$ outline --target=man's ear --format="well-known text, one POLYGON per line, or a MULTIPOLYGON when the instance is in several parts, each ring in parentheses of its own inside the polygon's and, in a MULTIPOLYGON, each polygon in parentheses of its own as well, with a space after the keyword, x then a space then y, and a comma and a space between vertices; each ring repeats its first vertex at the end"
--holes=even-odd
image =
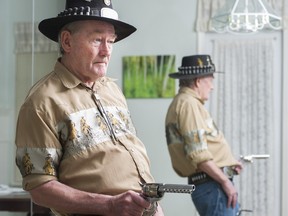
POLYGON ((61 46, 64 51, 64 52, 69 53, 71 49, 71 33, 68 31, 62 31, 60 36, 61 42, 61 46))
POLYGON ((194 82, 194 86, 197 87, 199 86, 200 79, 198 78, 196 78, 192 81, 194 82))

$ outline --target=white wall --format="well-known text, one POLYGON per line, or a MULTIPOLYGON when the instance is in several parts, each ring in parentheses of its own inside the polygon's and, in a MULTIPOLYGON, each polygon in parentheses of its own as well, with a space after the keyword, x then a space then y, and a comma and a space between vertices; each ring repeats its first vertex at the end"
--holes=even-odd
MULTIPOLYGON (((114 0, 113 5, 122 20, 134 25, 138 28, 137 32, 127 39, 116 44, 110 65, 108 74, 113 77, 117 78, 119 86, 122 86, 122 57, 129 55, 162 55, 170 54, 176 55, 176 66, 180 65, 182 56, 196 53, 196 35, 193 30, 196 11, 196 1, 182 0, 175 1, 171 0, 145 1, 138 0, 130 1, 126 0, 116 1, 114 0)), ((33 19, 38 22, 45 18, 56 16, 60 10, 64 10, 65 0, 34 0, 34 14, 33 11, 33 0, 20 1, 18 0, 1 0, 0 7, 3 9, 0 15, 1 32, 0 37, 0 61, 2 67, 1 74, 0 99, 0 128, 0 170, 3 175, 0 175, 0 184, 9 184, 13 182, 14 170, 14 144, 15 122, 14 110, 15 66, 14 43, 13 26, 15 22, 29 22, 33 19)), ((148 153, 151 159, 152 169, 156 181, 166 183, 186 183, 186 179, 182 179, 175 174, 171 167, 170 161, 166 145, 164 129, 164 120, 167 108, 172 99, 129 99, 128 104, 139 136, 146 145, 148 153)), ((167 216, 173 216, 177 214, 182 216, 193 215, 192 203, 189 195, 174 195, 166 194, 161 203, 167 216)), ((9 215, 17 215, 0 212, 0 216, 9 215)))
MULTIPOLYGON (((32 0, 18 1, 20 0, 0 0, 0 6, 1 10, 0 17, 0 26, 1 30, 0 39, 0 66, 1 64, 0 79, 0 149, 1 147, 0 156, 0 184, 12 184, 14 181, 14 167, 15 162, 14 155, 15 150, 14 147, 15 121, 16 118, 14 113, 15 107, 14 108, 15 82, 15 61, 14 46, 15 42, 14 37, 14 24, 17 22, 32 22, 33 11, 32 10, 32 0)), ((40 20, 40 18, 47 17, 53 14, 53 16, 58 13, 59 3, 60 1, 64 6, 64 0, 35 0, 35 20, 40 20)), ((23 213, 16 213, 0 212, 0 216, 6 216, 27 215, 23 213)))
MULTIPOLYGON (((196 11, 196 1, 182 0, 169 0, 147 1, 136 0, 132 1, 124 0, 113 2, 113 7, 118 10, 120 18, 134 25, 139 29, 135 33, 125 40, 115 44, 109 71, 110 75, 119 79, 118 83, 122 87, 121 76, 122 67, 121 62, 122 56, 137 55, 150 55, 167 54, 176 55, 176 67, 180 66, 182 57, 186 55, 196 54, 196 35, 193 29, 196 11)), ((172 99, 129 99, 128 102, 132 117, 139 136, 146 146, 151 160, 152 172, 157 182, 168 183, 178 183, 187 184, 187 179, 178 177, 172 169, 166 143, 164 122, 167 109, 172 99)), ((186 216, 192 216, 196 214, 189 194, 166 194, 160 203, 164 209, 166 216, 173 216, 177 215, 186 216)))
POLYGON ((281 152, 282 150, 282 180, 281 184, 282 194, 281 198, 282 200, 281 205, 282 209, 281 216, 288 215, 288 207, 287 203, 288 195, 288 187, 287 183, 288 179, 288 173, 286 164, 288 163, 288 158, 287 156, 288 148, 287 144, 288 140, 288 132, 287 134, 288 126, 288 111, 287 113, 288 107, 288 87, 287 85, 288 81, 288 77, 287 72, 288 68, 286 60, 286 58, 288 55, 288 30, 286 29, 285 28, 283 35, 283 42, 282 49, 283 57, 282 71, 283 69, 282 85, 283 87, 282 94, 282 145, 281 152))
MULTIPOLYGON (((120 19, 138 27, 138 31, 125 40, 115 44, 112 59, 109 68, 108 75, 118 79, 119 86, 122 86, 122 57, 130 55, 162 55, 170 54, 176 55, 176 66, 180 66, 182 57, 186 55, 196 54, 197 50, 197 39, 194 30, 194 24, 196 13, 196 1, 184 0, 160 0, 154 1, 132 0, 123 0, 119 1, 113 0, 113 7, 119 12, 120 19)), ((16 22, 31 21, 33 16, 32 7, 32 0, 18 1, 20 0, 0 0, 0 6, 1 10, 0 17, 0 25, 1 29, 0 40, 0 63, 1 67, 0 76, 0 165, 0 184, 8 184, 12 182, 14 165, 14 137, 15 127, 14 104, 14 91, 15 69, 13 25, 16 22)), ((157 182, 170 183, 186 183, 186 179, 181 178, 176 175, 172 169, 166 145, 165 137, 164 120, 167 109, 171 99, 129 99, 128 104, 139 136, 146 146, 151 160, 152 167, 152 172, 157 182)), ((186 216, 194 216, 195 212, 189 195, 183 194, 178 195, 166 194, 161 202, 167 216, 173 216, 177 215, 186 216)), ((36 23, 44 18, 56 16, 60 10, 64 9, 65 0, 34 0, 35 11, 34 16, 36 23)), ((0 212, 1 216, 8 215, 0 212)))
MULTIPOLYGON (((15 74, 14 34, 14 24, 17 22, 31 22, 33 14, 32 9, 32 0, 28 1, 6 0, 0 2, 0 8, 2 8, 2 12, 0 14, 0 25, 1 29, 0 40, 0 63, 1 67, 0 76, 1 76, 0 83, 0 148, 1 146, 0 169, 1 173, 0 178, 0 184, 8 184, 13 182, 14 164, 14 144, 15 122, 16 118, 14 114, 15 74)), ((39 7, 35 12, 35 20, 39 19, 37 16, 42 18, 50 15, 48 12, 56 13, 58 7, 59 1, 55 0, 46 1, 42 0, 38 0, 34 7, 39 7), (40 8, 40 3, 42 3, 40 8)))

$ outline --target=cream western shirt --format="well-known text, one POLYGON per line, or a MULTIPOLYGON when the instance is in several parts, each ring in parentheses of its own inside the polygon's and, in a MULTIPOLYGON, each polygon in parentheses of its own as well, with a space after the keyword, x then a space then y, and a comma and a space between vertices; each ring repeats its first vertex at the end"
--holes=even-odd
POLYGON ((74 188, 90 192, 113 195, 121 193, 128 190, 141 191, 140 182, 154 182, 150 170, 149 160, 144 145, 138 138, 131 120, 125 99, 121 91, 112 79, 104 77, 97 81, 92 89, 85 86, 58 61, 53 71, 37 83, 30 91, 19 113, 16 136, 17 153, 16 160, 23 177, 23 188, 28 191, 50 180, 57 180, 74 188))
POLYGON ((218 167, 231 166, 236 165, 237 161, 232 154, 229 146, 221 131, 219 131, 214 122, 205 108, 203 103, 195 91, 187 87, 181 87, 171 103, 166 116, 166 138, 173 167, 177 174, 184 177, 189 176, 197 171, 197 165, 202 162, 210 160, 214 161, 218 167))

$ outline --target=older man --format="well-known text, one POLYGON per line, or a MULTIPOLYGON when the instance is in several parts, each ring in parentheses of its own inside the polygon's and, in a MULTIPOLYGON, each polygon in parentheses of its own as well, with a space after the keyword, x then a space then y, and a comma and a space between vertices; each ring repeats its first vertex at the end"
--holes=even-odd
POLYGON ((120 216, 163 215, 161 208, 155 203, 151 204, 141 196, 141 183, 154 182, 153 178, 150 172, 149 161, 144 144, 137 138, 123 94, 111 78, 106 77, 106 72, 114 43, 125 38, 134 32, 136 28, 119 20, 110 0, 66 0, 66 9, 56 17, 43 20, 39 25, 39 30, 46 36, 59 44, 62 55, 55 64, 54 70, 35 84, 30 91, 19 113, 16 136, 17 154, 17 164, 23 177, 23 188, 31 193, 33 201, 43 206, 51 208, 56 215, 99 215, 120 216))
POLYGON ((183 177, 188 177, 188 183, 196 185, 196 189, 192 195, 192 198, 197 210, 201 216, 235 216, 238 209, 237 192, 233 184, 233 175, 239 173, 243 166, 234 158, 222 132, 218 130, 213 120, 204 106, 204 102, 208 100, 210 93, 213 89, 213 83, 215 67, 209 55, 194 55, 182 57, 182 64, 178 72, 170 74, 171 78, 179 79, 180 88, 178 93, 173 100, 168 110, 166 118, 166 138, 173 167, 177 174, 183 177))

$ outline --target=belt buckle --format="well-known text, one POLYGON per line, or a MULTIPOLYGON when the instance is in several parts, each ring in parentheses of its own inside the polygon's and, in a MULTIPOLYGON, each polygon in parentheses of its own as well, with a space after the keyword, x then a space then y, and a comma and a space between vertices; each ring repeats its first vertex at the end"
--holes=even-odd
POLYGON ((233 167, 229 166, 225 167, 224 166, 222 170, 223 172, 229 179, 233 178, 234 174, 234 172, 233 167))

